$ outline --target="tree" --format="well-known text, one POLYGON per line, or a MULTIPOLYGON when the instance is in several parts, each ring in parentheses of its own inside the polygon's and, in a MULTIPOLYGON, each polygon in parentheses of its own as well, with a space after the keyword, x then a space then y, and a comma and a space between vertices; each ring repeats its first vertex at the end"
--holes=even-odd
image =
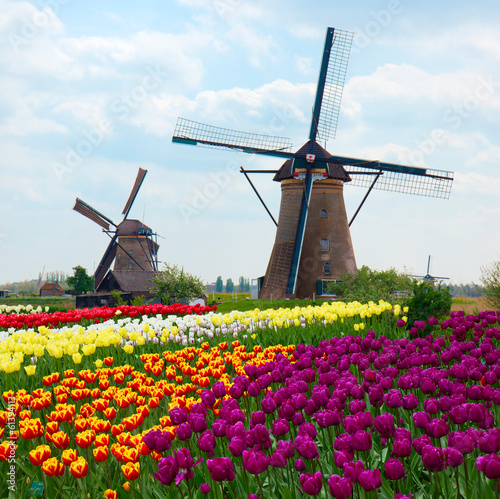
POLYGON ((189 300, 202 295, 204 286, 203 282, 200 278, 189 273, 185 272, 183 268, 176 265, 171 265, 165 264, 163 269, 159 271, 156 277, 150 281, 155 285, 151 289, 157 298, 161 299, 162 302, 169 303, 171 299, 176 300, 183 298, 189 300))
POLYGON ((80 295, 93 290, 94 286, 94 282, 93 277, 88 275, 86 269, 80 266, 75 266, 77 267, 73 267, 74 274, 66 279, 66 283, 76 294, 80 295))
POLYGON ((249 279, 242 276, 240 276, 239 279, 238 291, 241 293, 250 291, 250 284, 249 279))
POLYGON ((232 293, 234 290, 234 284, 231 278, 228 278, 226 282, 226 293, 232 293))
POLYGON ((217 278, 215 286, 215 292, 217 293, 221 293, 223 290, 223 281, 221 276, 219 275, 217 278))
POLYGON ((489 306, 496 310, 500 309, 500 261, 495 261, 488 265, 481 267, 482 274, 480 279, 484 286, 483 290, 486 302, 489 306))

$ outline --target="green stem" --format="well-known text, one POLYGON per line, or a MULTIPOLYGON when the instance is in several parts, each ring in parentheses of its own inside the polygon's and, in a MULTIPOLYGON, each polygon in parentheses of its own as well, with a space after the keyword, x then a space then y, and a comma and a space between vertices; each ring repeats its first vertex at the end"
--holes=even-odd
POLYGON ((465 458, 463 463, 465 475, 466 489, 466 497, 469 498, 469 485, 468 472, 466 459, 465 458))
POLYGON ((260 491, 261 495, 261 499, 264 499, 264 495, 261 483, 258 475, 256 475, 256 477, 260 491))

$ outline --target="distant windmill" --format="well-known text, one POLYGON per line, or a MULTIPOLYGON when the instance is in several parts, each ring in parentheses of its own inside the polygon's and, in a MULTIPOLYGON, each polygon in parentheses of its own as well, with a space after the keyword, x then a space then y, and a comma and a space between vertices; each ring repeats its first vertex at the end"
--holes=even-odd
POLYGON ((150 228, 140 221, 127 218, 146 174, 147 170, 139 168, 138 175, 126 204, 122 212, 124 218, 119 224, 115 224, 112 220, 78 198, 73 209, 101 226, 111 240, 95 271, 94 278, 94 285, 96 290, 114 261, 114 270, 127 270, 158 271, 158 265, 157 252, 158 254, 157 234, 150 228), (115 228, 110 230, 110 225, 115 228))
POLYGON ((331 155, 317 141, 335 138, 337 123, 353 33, 329 27, 327 32, 308 140, 298 151, 292 153, 290 139, 235 131, 179 118, 173 136, 173 142, 219 148, 278 157, 286 160, 279 170, 241 170, 248 179, 247 173, 275 173, 274 180, 281 183, 281 205, 275 241, 259 298, 280 297, 312 297, 313 293, 322 294, 324 282, 338 278, 341 273, 357 271, 349 227, 373 188, 434 197, 449 198, 454 173, 381 162, 331 155), (343 185, 347 182, 368 188, 368 192, 349 223, 347 218, 343 195, 343 185))
POLYGON ((410 277, 413 277, 421 279, 428 282, 433 283, 438 280, 448 280, 449 278, 450 277, 434 276, 430 274, 430 269, 431 255, 429 255, 426 275, 410 275, 410 277))

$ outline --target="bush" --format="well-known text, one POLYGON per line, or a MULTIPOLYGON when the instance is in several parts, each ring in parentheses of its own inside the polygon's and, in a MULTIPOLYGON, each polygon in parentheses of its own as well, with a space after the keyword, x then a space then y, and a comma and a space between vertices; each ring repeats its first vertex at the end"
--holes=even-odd
POLYGON ((357 273, 350 273, 339 275, 340 282, 329 284, 328 291, 336 295, 341 295, 345 301, 352 301, 367 302, 371 300, 376 302, 380 300, 393 301, 396 293, 398 292, 408 296, 411 292, 414 280, 405 274, 398 272, 394 268, 384 271, 373 270, 366 266, 362 266, 357 273))
POLYGON ((500 310, 500 261, 496 261, 488 265, 481 267, 482 276, 481 277, 481 281, 484 286, 483 291, 486 303, 495 310, 500 310))
MULTIPOLYGON (((432 283, 425 281, 418 284, 415 282, 413 288, 413 297, 406 303, 409 308, 407 325, 413 327, 415 320, 427 322, 428 319, 432 317, 439 319, 449 316, 452 302, 452 298, 448 287, 443 287, 439 285, 435 288, 432 283)), ((427 325, 424 331, 428 333, 431 327, 427 325)))

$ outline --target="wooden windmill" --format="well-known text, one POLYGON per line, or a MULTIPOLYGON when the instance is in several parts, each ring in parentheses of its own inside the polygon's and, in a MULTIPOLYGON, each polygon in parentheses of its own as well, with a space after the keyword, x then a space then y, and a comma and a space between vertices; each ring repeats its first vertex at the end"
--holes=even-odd
POLYGON ((310 297, 315 293, 322 294, 324 282, 336 279, 340 274, 357 270, 349 227, 373 188, 448 199, 453 180, 453 173, 369 160, 332 155, 317 143, 335 137, 343 89, 353 33, 329 27, 327 31, 308 140, 298 151, 292 153, 290 139, 235 131, 179 118, 173 136, 173 142, 235 150, 250 153, 279 157, 286 160, 279 170, 242 170, 248 180, 248 173, 275 173, 274 180, 281 183, 281 205, 275 241, 259 298, 310 297), (368 191, 350 222, 348 222, 343 195, 343 183, 368 187, 368 191))
POLYGON ((94 287, 97 289, 114 261, 114 270, 131 271, 158 271, 158 260, 157 256, 159 247, 157 243, 157 234, 139 220, 129 219, 128 216, 148 170, 139 168, 136 180, 122 213, 124 216, 122 221, 117 224, 94 208, 78 198, 73 209, 98 224, 111 240, 96 269, 94 276, 94 287))

